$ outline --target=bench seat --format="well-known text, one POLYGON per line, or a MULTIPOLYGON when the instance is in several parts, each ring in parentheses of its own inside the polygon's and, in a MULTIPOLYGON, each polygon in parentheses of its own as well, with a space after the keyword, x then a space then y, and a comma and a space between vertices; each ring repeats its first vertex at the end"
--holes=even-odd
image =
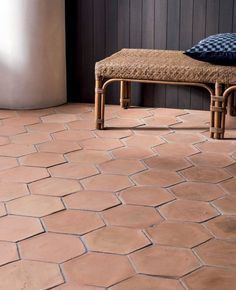
POLYGON ((236 67, 230 66, 213 65, 208 63, 195 60, 183 54, 183 51, 158 50, 138 49, 122 49, 122 50, 103 60, 95 64, 95 71, 96 77, 111 78, 136 79, 145 80, 186 82, 207 83, 214 83, 217 81, 223 84, 236 84, 236 67))
POLYGON ((137 49, 122 49, 122 50, 96 63, 95 67, 96 85, 96 98, 95 102, 96 120, 96 126, 99 130, 104 128, 105 92, 106 87, 112 82, 119 81, 121 85, 121 103, 124 108, 128 107, 130 100, 130 82, 142 82, 166 84, 185 85, 200 86, 208 90, 211 96, 211 137, 219 138, 223 138, 225 127, 225 117, 228 97, 233 96, 232 92, 236 89, 236 66, 221 66, 195 60, 183 54, 183 51, 163 50, 137 49), (215 84, 215 87, 210 84, 215 84))

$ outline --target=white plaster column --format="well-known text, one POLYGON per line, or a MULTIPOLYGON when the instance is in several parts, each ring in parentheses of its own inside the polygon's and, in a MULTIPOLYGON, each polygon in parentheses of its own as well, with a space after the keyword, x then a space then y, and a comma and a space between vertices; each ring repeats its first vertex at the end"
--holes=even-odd
POLYGON ((65 46, 65 13, 64 0, 0 0, 0 108, 18 109, 43 108, 58 105, 66 102, 66 69, 65 46))

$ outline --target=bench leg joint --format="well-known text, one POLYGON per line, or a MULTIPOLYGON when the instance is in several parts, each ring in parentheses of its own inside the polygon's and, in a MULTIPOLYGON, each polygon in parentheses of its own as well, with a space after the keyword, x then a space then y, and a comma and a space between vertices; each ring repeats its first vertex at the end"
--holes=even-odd
POLYGON ((222 139, 224 138, 225 128, 225 124, 226 106, 225 101, 222 95, 222 86, 217 82, 216 81, 215 88, 215 95, 211 97, 211 103, 210 110, 211 114, 210 123, 210 137, 216 139, 222 139))
POLYGON ((97 78, 95 84, 95 119, 96 129, 100 130, 103 129, 104 129, 104 115, 105 97, 104 98, 105 93, 104 90, 102 88, 102 80, 101 78, 97 78))

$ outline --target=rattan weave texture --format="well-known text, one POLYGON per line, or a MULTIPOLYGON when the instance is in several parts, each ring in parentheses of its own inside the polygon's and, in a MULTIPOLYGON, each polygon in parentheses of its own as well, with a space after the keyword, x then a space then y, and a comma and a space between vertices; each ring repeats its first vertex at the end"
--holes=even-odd
POLYGON ((225 66, 215 65, 195 60, 185 55, 181 51, 161 50, 137 49, 122 49, 122 50, 96 63, 95 70, 96 78, 107 78, 136 79, 145 80, 164 81, 187 82, 185 81, 196 83, 214 83, 217 81, 224 84, 236 84, 236 66, 225 66))

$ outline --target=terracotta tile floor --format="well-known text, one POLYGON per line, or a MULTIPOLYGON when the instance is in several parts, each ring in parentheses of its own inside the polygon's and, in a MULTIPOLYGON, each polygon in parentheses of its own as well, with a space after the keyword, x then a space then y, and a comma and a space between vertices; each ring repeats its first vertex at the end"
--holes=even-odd
POLYGON ((226 141, 215 141, 208 138, 209 112, 174 109, 160 109, 132 108, 124 111, 117 106, 106 106, 106 124, 114 127, 101 131, 94 130, 94 119, 93 106, 86 104, 68 104, 56 108, 30 111, 14 111, 0 110, 0 290, 156 290, 234 290, 236 283, 236 129, 236 118, 230 118, 227 123, 226 141))

